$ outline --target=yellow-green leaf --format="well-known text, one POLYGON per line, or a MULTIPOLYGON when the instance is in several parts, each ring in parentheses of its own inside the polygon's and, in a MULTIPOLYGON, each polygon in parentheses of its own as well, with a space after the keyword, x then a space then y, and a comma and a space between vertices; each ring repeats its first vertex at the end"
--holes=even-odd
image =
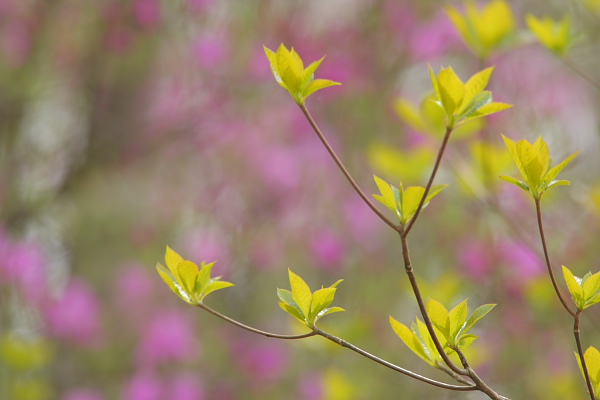
POLYGON ((309 287, 301 277, 295 274, 290 270, 288 268, 291 290, 294 300, 301 310, 304 317, 308 319, 310 311, 312 300, 312 293, 309 287))
POLYGON ((374 175, 374 180, 380 191, 381 195, 374 195, 372 196, 396 214, 396 208, 395 197, 391 185, 386 182, 382 179, 374 175))
POLYGON ((583 292, 582 288, 577 281, 570 269, 563 265, 562 268, 564 278, 568 288, 573 300, 578 307, 578 309, 582 302, 583 292))
POLYGON ((460 109, 458 110, 458 114, 462 114, 476 97, 479 93, 483 92, 487 85, 494 69, 494 67, 490 67, 478 72, 471 77, 464 85, 464 97, 462 101, 460 109))
POLYGON ((437 82, 441 101, 448 116, 452 116, 460 105, 465 94, 464 84, 456 74, 451 67, 449 67, 440 71, 437 76, 437 82))
POLYGON ((465 300, 455 307, 449 312, 450 330, 450 334, 453 340, 455 340, 457 335, 461 329, 465 324, 467 320, 468 314, 468 309, 467 300, 465 300))
POLYGON ((447 309, 439 302, 431 298, 426 305, 427 313, 433 324, 444 336, 446 340, 450 341, 450 322, 449 313, 447 309))
POLYGON ((184 261, 184 260, 179 254, 174 251, 168 246, 166 248, 165 261, 167 266, 169 270, 174 276, 176 275, 177 267, 180 263, 184 261))
POLYGON ((189 296, 193 299, 195 291, 196 282, 198 274, 198 269, 197 265, 190 261, 184 261, 177 266, 177 278, 178 282, 189 296))
POLYGON ((307 98, 307 97, 318 90, 328 87, 332 86, 341 85, 341 83, 332 81, 331 80, 321 79, 316 79, 308 84, 306 88, 304 89, 303 94, 303 99, 307 98))

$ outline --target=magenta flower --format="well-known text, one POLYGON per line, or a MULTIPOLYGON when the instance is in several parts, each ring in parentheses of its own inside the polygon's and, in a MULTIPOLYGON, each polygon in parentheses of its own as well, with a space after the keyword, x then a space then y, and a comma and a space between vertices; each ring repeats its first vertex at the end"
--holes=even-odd
POLYGON ((309 245, 312 257, 317 265, 325 269, 336 269, 341 266, 344 257, 345 251, 343 243, 338 236, 329 230, 323 230, 313 235, 309 245))
POLYGON ((197 335, 190 319, 187 315, 179 311, 174 311, 168 310, 156 312, 154 316, 142 330, 142 336, 135 351, 135 357, 138 365, 147 367, 169 362, 183 362, 192 360, 198 357, 199 344, 197 340, 197 335))
POLYGON ((164 398, 170 399, 183 400, 202 400, 206 399, 204 386, 199 380, 197 376, 190 373, 186 374, 178 375, 173 378, 168 387, 168 394, 170 394, 164 398))
POLYGON ((44 310, 45 318, 48 330, 54 336, 83 345, 91 345, 97 343, 100 337, 100 303, 92 289, 86 282, 78 279, 73 279, 67 286, 59 298, 49 303, 44 310))
POLYGON ((145 28, 153 28, 157 27, 160 23, 162 18, 161 13, 160 4, 158 0, 133 0, 133 14, 139 25, 145 28))
POLYGON ((458 252, 457 256, 459 265, 463 272, 467 277, 476 281, 482 281, 489 277, 491 272, 492 262, 490 249, 491 245, 487 245, 477 240, 471 239, 458 246, 458 252))
MULTIPOLYGON (((132 376, 124 386, 123 391, 121 396, 121 400, 163 400, 164 388, 158 377, 153 373, 146 371, 141 371, 132 376)), ((175 399, 172 396, 168 398, 175 399)))
POLYGON ((279 344, 271 342, 269 343, 256 343, 243 341, 234 346, 234 357, 241 369, 252 378, 252 382, 258 385, 267 385, 277 380, 285 370, 287 362, 287 354, 284 347, 279 344))

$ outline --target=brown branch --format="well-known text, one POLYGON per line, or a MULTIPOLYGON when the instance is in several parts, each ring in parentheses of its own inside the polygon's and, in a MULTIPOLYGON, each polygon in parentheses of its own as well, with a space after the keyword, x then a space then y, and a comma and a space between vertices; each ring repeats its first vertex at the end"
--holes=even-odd
POLYGON ((375 206, 361 189, 352 177, 326 139, 312 117, 305 105, 299 105, 300 108, 309 122, 311 126, 337 165, 354 189, 364 201, 379 218, 396 231, 399 231, 399 226, 394 223, 390 220, 381 212, 375 206))
POLYGON ((560 301, 565 309, 569 314, 575 318, 576 314, 568 305, 566 301, 561 293, 555 278, 554 272, 550 262, 549 253, 546 242, 542 220, 541 203, 540 198, 535 200, 537 218, 541 241, 542 242, 543 250, 548 272, 550 276, 554 289, 560 301))
POLYGON ((407 226, 402 233, 402 237, 405 239, 414 225, 421 211, 429 192, 435 178, 436 174, 441 162, 443 155, 451 134, 453 128, 447 128, 441 145, 437 155, 435 163, 424 193, 415 214, 407 226))
POLYGON ((313 331, 305 334, 295 335, 287 335, 277 334, 257 329, 244 324, 217 311, 202 303, 197 306, 203 309, 216 316, 230 323, 248 331, 268 337, 272 338, 293 340, 294 339, 300 339, 308 337, 315 336, 317 333, 313 331))
POLYGON ((584 352, 581 343, 579 325, 580 327, 580 317, 581 311, 577 310, 576 314, 574 317, 574 326, 573 331, 577 346, 578 352, 580 359, 582 368, 591 400, 596 400, 594 389, 588 370, 586 361, 584 357, 584 352))
POLYGON ((330 334, 314 326, 314 332, 341 346, 349 349, 367 358, 393 370, 434 386, 455 391, 470 391, 477 390, 477 387, 473 384, 465 386, 453 385, 437 381, 420 375, 391 363, 371 354, 352 344, 340 338, 330 334))

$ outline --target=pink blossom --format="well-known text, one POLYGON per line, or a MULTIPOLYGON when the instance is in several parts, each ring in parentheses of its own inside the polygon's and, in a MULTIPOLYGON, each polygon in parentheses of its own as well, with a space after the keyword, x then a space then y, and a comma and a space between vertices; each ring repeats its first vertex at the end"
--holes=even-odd
POLYGON ((324 390, 323 388, 322 377, 314 373, 303 376, 299 383, 299 387, 301 396, 300 399, 303 400, 319 400, 323 399, 323 394, 324 390))
POLYGON ((72 279, 58 299, 50 302, 45 307, 44 311, 47 327, 50 333, 55 336, 63 339, 72 341, 82 345, 91 345, 97 343, 100 335, 100 304, 98 299, 90 286, 85 282, 79 279, 72 279))
POLYGON ((224 67, 224 65, 228 56, 227 43, 224 37, 215 35, 214 34, 198 38, 192 45, 192 52, 196 60, 201 67, 208 70, 212 70, 224 67))
POLYGON ((154 373, 144 370, 145 371, 138 372, 128 380, 124 386, 121 398, 123 400, 163 400, 164 388, 158 377, 154 373))
POLYGON ((202 400, 206 399, 204 386, 197 376, 189 373, 188 374, 178 375, 173 378, 168 387, 169 393, 168 399, 185 400, 202 400))
POLYGON ((409 45, 412 56, 416 59, 428 59, 442 55, 451 48, 461 43, 456 30, 445 14, 441 14, 426 23, 419 24, 410 35, 409 45))
POLYGON ((487 245, 479 241, 472 239, 462 243, 458 247, 458 252, 457 256, 459 265, 465 275, 469 278, 478 281, 482 281, 486 279, 491 272, 492 262, 490 251, 491 244, 487 245))
POLYGON ((115 296, 118 307, 122 309, 128 309, 137 311, 146 309, 151 302, 151 300, 155 294, 156 282, 155 276, 150 274, 147 267, 137 264, 130 264, 119 268, 115 278, 115 285, 116 291, 115 296))
POLYGON ((260 343, 245 341, 239 341, 234 347, 234 357, 239 366, 244 372, 252 377, 252 382, 258 385, 265 385, 276 381, 284 371, 287 361, 287 354, 284 347, 279 344, 271 342, 267 343, 260 343))
POLYGON ((62 398, 62 400, 104 400, 103 396, 95 390, 87 389, 72 389, 65 394, 62 398))
POLYGON ((187 315, 179 311, 166 310, 157 312, 147 324, 142 331, 142 336, 135 351, 135 357, 138 365, 147 367, 166 362, 180 362, 194 360, 198 355, 199 345, 197 339, 197 335, 190 319, 187 315))
POLYGON ((338 236, 329 230, 325 229, 313 235, 309 245, 312 256, 317 265, 326 269, 335 269, 339 268, 343 260, 345 252, 345 249, 342 242, 338 236))
POLYGON ((4 57, 12 66, 16 67, 24 63, 29 55, 31 50, 31 28, 25 19, 14 18, 9 20, 8 24, 5 26, 0 43, 4 57))
POLYGON ((506 241, 501 246, 501 256, 508 265, 509 269, 522 280, 525 279, 532 279, 544 274, 544 266, 542 261, 539 256, 526 245, 522 243, 511 241, 506 241))
POLYGON ((161 13, 160 4, 158 0, 133 0, 133 14, 137 21, 142 27, 147 28, 155 28, 160 24, 161 20, 161 13))

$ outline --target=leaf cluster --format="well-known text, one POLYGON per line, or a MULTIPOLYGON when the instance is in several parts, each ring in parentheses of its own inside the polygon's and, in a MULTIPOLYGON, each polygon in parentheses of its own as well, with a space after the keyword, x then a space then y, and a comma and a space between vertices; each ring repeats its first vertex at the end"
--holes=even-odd
POLYGON ((578 310, 582 311, 600 302, 600 272, 593 274, 589 272, 582 277, 576 277, 568 268, 563 265, 562 268, 564 278, 572 298, 578 309, 578 310))
MULTIPOLYGON (((373 195, 373 197, 395 213, 399 220, 401 226, 405 226, 414 216, 425 193, 425 188, 420 186, 412 186, 404 189, 402 183, 397 188, 378 177, 374 176, 375 181, 380 191, 381 195, 373 195)), ((422 207, 423 209, 429 204, 430 200, 442 191, 448 185, 433 185, 430 189, 422 207)))
POLYGON ((170 287, 172 291, 188 304, 195 305, 201 304, 205 297, 214 291, 233 286, 233 283, 220 280, 221 276, 215 277, 211 277, 211 270, 215 263, 206 264, 203 260, 199 269, 195 263, 184 259, 167 245, 165 257, 167 268, 157 262, 156 268, 163 281, 170 287))
MULTIPOLYGON (((477 337, 469 332, 474 325, 494 308, 495 304, 486 304, 479 307, 468 317, 467 299, 449 311, 439 302, 430 298, 427 304, 427 312, 439 339, 447 354, 451 354, 458 349, 466 349, 477 337)), ((410 328, 390 316, 390 323, 394 331, 407 346, 417 355, 430 365, 437 368, 441 363, 441 358, 425 324, 417 318, 410 328)))
POLYGON ((312 329, 318 320, 324 316, 336 312, 345 311, 342 307, 329 307, 333 301, 337 289, 335 288, 344 280, 339 280, 329 287, 319 289, 313 292, 303 279, 288 269, 291 290, 281 289, 277 289, 277 293, 280 300, 279 304, 282 309, 299 320, 312 329))
POLYGON ((340 83, 324 79, 314 79, 314 73, 320 65, 324 58, 314 62, 305 68, 302 60, 293 47, 289 51, 282 43, 275 52, 263 46, 271 67, 271 70, 276 80, 282 87, 286 89, 298 104, 303 105, 307 97, 318 90, 331 86, 342 84, 340 83))
POLYGON ((546 17, 539 19, 529 13, 526 17, 526 21, 529 29, 540 43, 558 56, 563 58, 574 40, 571 24, 571 20, 567 15, 561 21, 553 21, 550 17, 546 17))
POLYGON ((516 143, 502 134, 505 143, 515 163, 521 174, 523 181, 517 179, 509 176, 502 175, 500 178, 521 188, 531 194, 535 200, 539 200, 545 191, 555 186, 570 185, 569 180, 556 180, 557 175, 577 156, 579 152, 573 154, 559 164, 551 168, 551 159, 547 143, 546 144, 541 135, 533 144, 524 139, 516 143))
POLYGON ((510 108, 512 105, 493 101, 492 92, 485 90, 494 68, 492 67, 483 70, 475 74, 464 84, 451 67, 443 68, 436 76, 430 65, 429 68, 430 76, 435 95, 434 103, 439 105, 445 112, 446 125, 447 129, 452 129, 462 123, 510 108))
POLYGON ((446 13, 462 38, 473 53, 481 59, 485 59, 508 38, 511 36, 515 29, 515 20, 510 7, 506 1, 502 0, 492 0, 481 8, 479 10, 473 1, 466 1, 464 15, 454 7, 446 7, 446 13))

